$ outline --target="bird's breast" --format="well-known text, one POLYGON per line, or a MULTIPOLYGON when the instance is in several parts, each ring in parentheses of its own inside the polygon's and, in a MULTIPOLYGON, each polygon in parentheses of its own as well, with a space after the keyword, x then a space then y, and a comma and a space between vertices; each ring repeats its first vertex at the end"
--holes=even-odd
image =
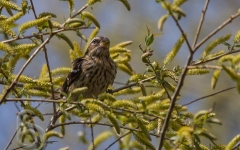
POLYGON ((103 60, 94 60, 87 62, 80 75, 80 80, 77 81, 76 86, 79 87, 88 87, 88 89, 84 94, 83 96, 86 98, 87 97, 95 97, 99 94, 106 91, 109 85, 112 84, 115 78, 116 74, 116 66, 114 62, 110 59, 107 59, 103 60))

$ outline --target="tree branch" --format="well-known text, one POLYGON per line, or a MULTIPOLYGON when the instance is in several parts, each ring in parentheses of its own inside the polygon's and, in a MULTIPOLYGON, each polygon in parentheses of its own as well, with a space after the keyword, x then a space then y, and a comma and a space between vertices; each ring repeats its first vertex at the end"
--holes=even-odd
MULTIPOLYGON (((177 97, 179 94, 184 82, 185 76, 186 78, 187 70, 188 70, 187 67, 191 62, 192 60, 194 51, 193 51, 187 38, 183 30, 178 21, 175 17, 170 9, 168 9, 169 12, 171 16, 175 22, 177 26, 181 32, 187 44, 190 54, 188 58, 182 73, 180 77, 180 79, 177 85, 176 89, 173 94, 171 98, 171 102, 166 116, 164 121, 163 126, 160 132, 160 140, 158 150, 162 150, 160 149, 162 148, 165 136, 165 134, 167 130, 171 115, 172 112, 174 108, 176 101, 177 97)), ((166 3, 164 0, 163 2, 165 5, 166 7, 166 3)))
POLYGON ((212 96, 223 93, 223 92, 233 89, 237 88, 234 86, 235 87, 230 87, 226 89, 221 90, 212 94, 207 95, 196 99, 182 105, 182 106, 186 106, 198 101, 212 96))
POLYGON ((224 27, 230 23, 236 18, 239 16, 240 16, 240 13, 236 13, 236 14, 230 16, 230 18, 228 19, 219 26, 213 31, 209 34, 203 39, 195 46, 194 51, 195 51, 203 44, 210 38, 214 35, 224 27))
POLYGON ((9 92, 10 92, 17 82, 19 78, 25 69, 29 64, 32 60, 37 54, 45 44, 49 42, 52 37, 52 35, 50 35, 36 50, 30 57, 27 61, 23 66, 19 72, 14 80, 8 88, 7 90, 3 95, 0 101, 0 104, 4 101, 9 92))
MULTIPOLYGON (((91 125, 89 124, 100 125, 105 126, 114 127, 113 125, 104 123, 97 122, 96 124, 96 122, 82 121, 74 121, 65 123, 58 124, 54 124, 56 125, 52 126, 52 129, 62 126, 66 125, 77 124, 84 124, 91 125)), ((134 128, 130 128, 125 126, 119 126, 120 128, 125 129, 132 131, 140 132, 142 131, 134 128)), ((152 133, 149 134, 156 137, 159 137, 159 135, 152 133)))
POLYGON ((201 17, 197 30, 195 35, 194 40, 192 47, 193 50, 195 46, 199 36, 202 26, 205 16, 207 8, 208 8, 208 5, 210 0, 206 0, 204 8, 203 8, 201 17))
MULTIPOLYGON (((114 93, 124 89, 132 87, 138 85, 138 82, 134 82, 136 83, 132 83, 125 86, 121 87, 117 89, 112 90, 112 93, 114 93)), ((147 82, 156 78, 156 76, 152 76, 154 77, 150 77, 141 81, 142 83, 147 82)))
POLYGON ((19 126, 14 133, 8 144, 5 148, 5 150, 7 150, 11 144, 18 131, 20 128, 20 126, 19 126))
POLYGON ((11 39, 3 41, 0 42, 4 43, 9 43, 17 40, 28 39, 32 37, 37 37, 45 35, 54 34, 66 31, 74 31, 84 29, 93 29, 96 27, 91 27, 83 26, 85 27, 70 28, 64 28, 56 30, 51 33, 51 32, 42 33, 31 35, 26 36, 22 37, 18 37, 11 39))
POLYGON ((216 57, 203 61, 194 63, 195 64, 190 64, 193 65, 195 66, 196 65, 202 64, 215 60, 217 60, 222 57, 227 55, 240 52, 240 48, 239 50, 229 51, 229 52, 216 57))

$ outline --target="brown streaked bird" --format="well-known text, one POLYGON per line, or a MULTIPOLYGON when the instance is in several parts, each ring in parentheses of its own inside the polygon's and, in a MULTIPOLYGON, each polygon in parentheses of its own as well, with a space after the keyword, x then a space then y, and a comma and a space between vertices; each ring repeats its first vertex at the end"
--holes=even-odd
MULTIPOLYGON (((69 94, 72 91, 77 88, 83 87, 87 87, 88 88, 83 94, 83 98, 95 98, 101 93, 105 92, 110 84, 111 85, 112 85, 115 78, 117 72, 117 68, 115 62, 111 59, 109 51, 109 48, 110 42, 108 38, 100 36, 97 36, 91 41, 85 54, 83 57, 75 59, 72 63, 73 63, 73 67, 71 71, 66 78, 62 87, 62 92, 69 94)), ((78 100, 79 94, 73 96, 72 99, 76 101, 78 100)))

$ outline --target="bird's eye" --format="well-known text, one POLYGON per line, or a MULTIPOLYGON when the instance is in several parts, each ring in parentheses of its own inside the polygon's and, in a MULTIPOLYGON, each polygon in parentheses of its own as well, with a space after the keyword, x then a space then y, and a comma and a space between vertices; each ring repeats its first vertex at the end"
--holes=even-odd
POLYGON ((99 43, 99 40, 95 39, 91 42, 95 44, 99 43))

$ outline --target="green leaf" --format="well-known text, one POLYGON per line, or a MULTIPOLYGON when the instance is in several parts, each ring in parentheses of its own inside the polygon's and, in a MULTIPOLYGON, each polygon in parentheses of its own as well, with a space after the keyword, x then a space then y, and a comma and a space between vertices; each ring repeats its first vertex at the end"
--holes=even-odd
POLYGON ((56 35, 59 39, 63 39, 66 43, 67 41, 67 44, 72 48, 70 49, 74 49, 74 47, 71 41, 65 34, 61 33, 60 34, 56 34, 56 35))
POLYGON ((78 36, 86 42, 88 41, 85 35, 83 34, 78 30, 77 29, 76 33, 78 36))
POLYGON ((155 148, 152 144, 152 143, 147 140, 149 139, 147 139, 142 135, 140 134, 142 133, 133 132, 134 137, 138 143, 139 142, 141 144, 145 145, 148 149, 155 150, 155 148))
POLYGON ((85 18, 86 18, 90 20, 99 28, 100 28, 100 25, 95 16, 94 16, 90 13, 86 11, 84 11, 80 14, 85 18))
POLYGON ((107 117, 112 124, 114 128, 118 135, 120 134, 120 128, 115 116, 114 116, 111 114, 107 114, 107 117))
POLYGON ((128 1, 129 0, 118 0, 122 2, 129 12, 131 9, 131 7, 128 1))
POLYGON ((222 65, 223 70, 225 70, 227 74, 231 77, 231 79, 235 81, 239 81, 240 80, 240 76, 232 69, 228 67, 227 67, 224 65, 222 65))
POLYGON ((149 35, 145 37, 145 42, 146 46, 147 46, 151 45, 154 40, 154 35, 152 34, 149 35))
POLYGON ((214 89, 215 89, 215 87, 219 78, 221 71, 222 70, 216 69, 213 74, 211 82, 211 88, 214 89))
POLYGON ((146 126, 140 118, 136 118, 138 125, 141 130, 141 131, 145 137, 147 137, 148 140, 151 141, 151 137, 148 130, 146 126))

